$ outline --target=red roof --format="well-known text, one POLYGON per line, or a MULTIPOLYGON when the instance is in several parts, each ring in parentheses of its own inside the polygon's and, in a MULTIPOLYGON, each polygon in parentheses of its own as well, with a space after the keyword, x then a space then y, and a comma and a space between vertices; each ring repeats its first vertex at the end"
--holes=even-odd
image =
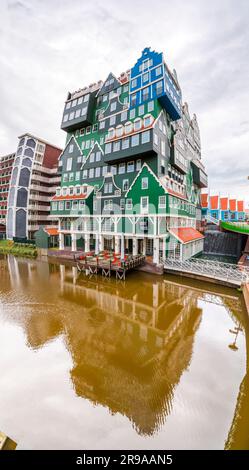
POLYGON ((231 211, 236 211, 236 199, 230 199, 229 202, 229 207, 231 211))
POLYGON ((169 231, 172 235, 176 237, 181 243, 185 244, 195 240, 202 239, 205 237, 197 230, 193 228, 183 227, 185 228, 171 228, 169 231))
POLYGON ((238 201, 237 202, 237 207, 239 212, 244 212, 244 201, 240 201, 242 200, 238 201))
POLYGON ((58 229, 54 227, 48 228, 50 227, 46 227, 45 230, 48 234, 53 236, 54 235, 58 235, 58 229))
POLYGON ((218 195, 216 196, 210 196, 210 208, 213 209, 218 209, 218 205, 219 197, 218 195))
POLYGON ((79 195, 73 195, 59 196, 55 196, 51 199, 54 201, 68 200, 79 199, 85 199, 87 195, 85 194, 81 194, 79 195))
POLYGON ((201 204, 203 208, 208 208, 208 195, 207 193, 203 193, 202 195, 201 193, 201 204))
POLYGON ((228 210, 228 199, 227 197, 223 197, 221 198, 220 199, 220 206, 221 210, 228 210))

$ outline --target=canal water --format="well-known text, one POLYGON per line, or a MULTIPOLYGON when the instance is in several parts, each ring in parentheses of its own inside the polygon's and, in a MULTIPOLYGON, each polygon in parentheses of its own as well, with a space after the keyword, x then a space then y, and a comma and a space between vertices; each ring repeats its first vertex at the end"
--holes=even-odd
POLYGON ((0 430, 16 441, 19 449, 226 449, 249 448, 249 433, 248 324, 242 296, 236 291, 194 281, 189 282, 172 276, 163 277, 134 272, 129 274, 125 282, 93 276, 87 278, 72 267, 10 257, 0 259, 0 430))

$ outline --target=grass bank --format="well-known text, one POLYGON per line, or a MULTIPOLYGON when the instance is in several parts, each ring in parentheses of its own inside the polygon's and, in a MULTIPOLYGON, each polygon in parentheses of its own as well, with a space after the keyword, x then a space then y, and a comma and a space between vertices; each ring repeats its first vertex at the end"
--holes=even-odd
POLYGON ((36 258, 37 254, 36 246, 31 244, 17 243, 14 242, 10 240, 0 240, 0 254, 11 254, 17 256, 36 258))

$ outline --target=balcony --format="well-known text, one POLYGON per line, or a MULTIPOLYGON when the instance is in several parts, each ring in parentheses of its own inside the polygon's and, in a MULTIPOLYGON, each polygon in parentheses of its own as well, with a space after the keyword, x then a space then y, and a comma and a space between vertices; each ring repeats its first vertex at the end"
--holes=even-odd
POLYGON ((37 211, 43 211, 50 212, 50 207, 49 202, 48 200, 48 205, 44 206, 46 205, 39 205, 29 204, 28 206, 28 210, 37 211))
POLYGON ((193 171, 193 181, 198 187, 203 188, 207 188, 208 186, 208 179, 207 175, 204 171, 198 164, 199 163, 195 163, 195 161, 192 161, 191 164, 193 171))

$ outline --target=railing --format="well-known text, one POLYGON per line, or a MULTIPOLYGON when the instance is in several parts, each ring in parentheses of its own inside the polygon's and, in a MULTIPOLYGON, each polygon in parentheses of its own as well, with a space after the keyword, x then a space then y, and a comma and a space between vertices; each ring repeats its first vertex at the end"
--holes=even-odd
POLYGON ((219 220, 215 218, 210 215, 207 215, 206 218, 206 220, 217 225, 219 225, 219 220))
POLYGON ((168 269, 174 271, 190 273, 201 275, 204 277, 210 277, 214 279, 226 281, 239 285, 249 282, 249 268, 235 265, 229 263, 225 263, 211 260, 204 260, 193 258, 189 260, 183 261, 170 258, 165 259, 161 259, 161 263, 163 264, 165 269, 168 269))
POLYGON ((221 224, 222 228, 223 228, 227 230, 236 232, 240 233, 249 234, 249 224, 245 223, 233 222, 228 222, 222 221, 221 224))

